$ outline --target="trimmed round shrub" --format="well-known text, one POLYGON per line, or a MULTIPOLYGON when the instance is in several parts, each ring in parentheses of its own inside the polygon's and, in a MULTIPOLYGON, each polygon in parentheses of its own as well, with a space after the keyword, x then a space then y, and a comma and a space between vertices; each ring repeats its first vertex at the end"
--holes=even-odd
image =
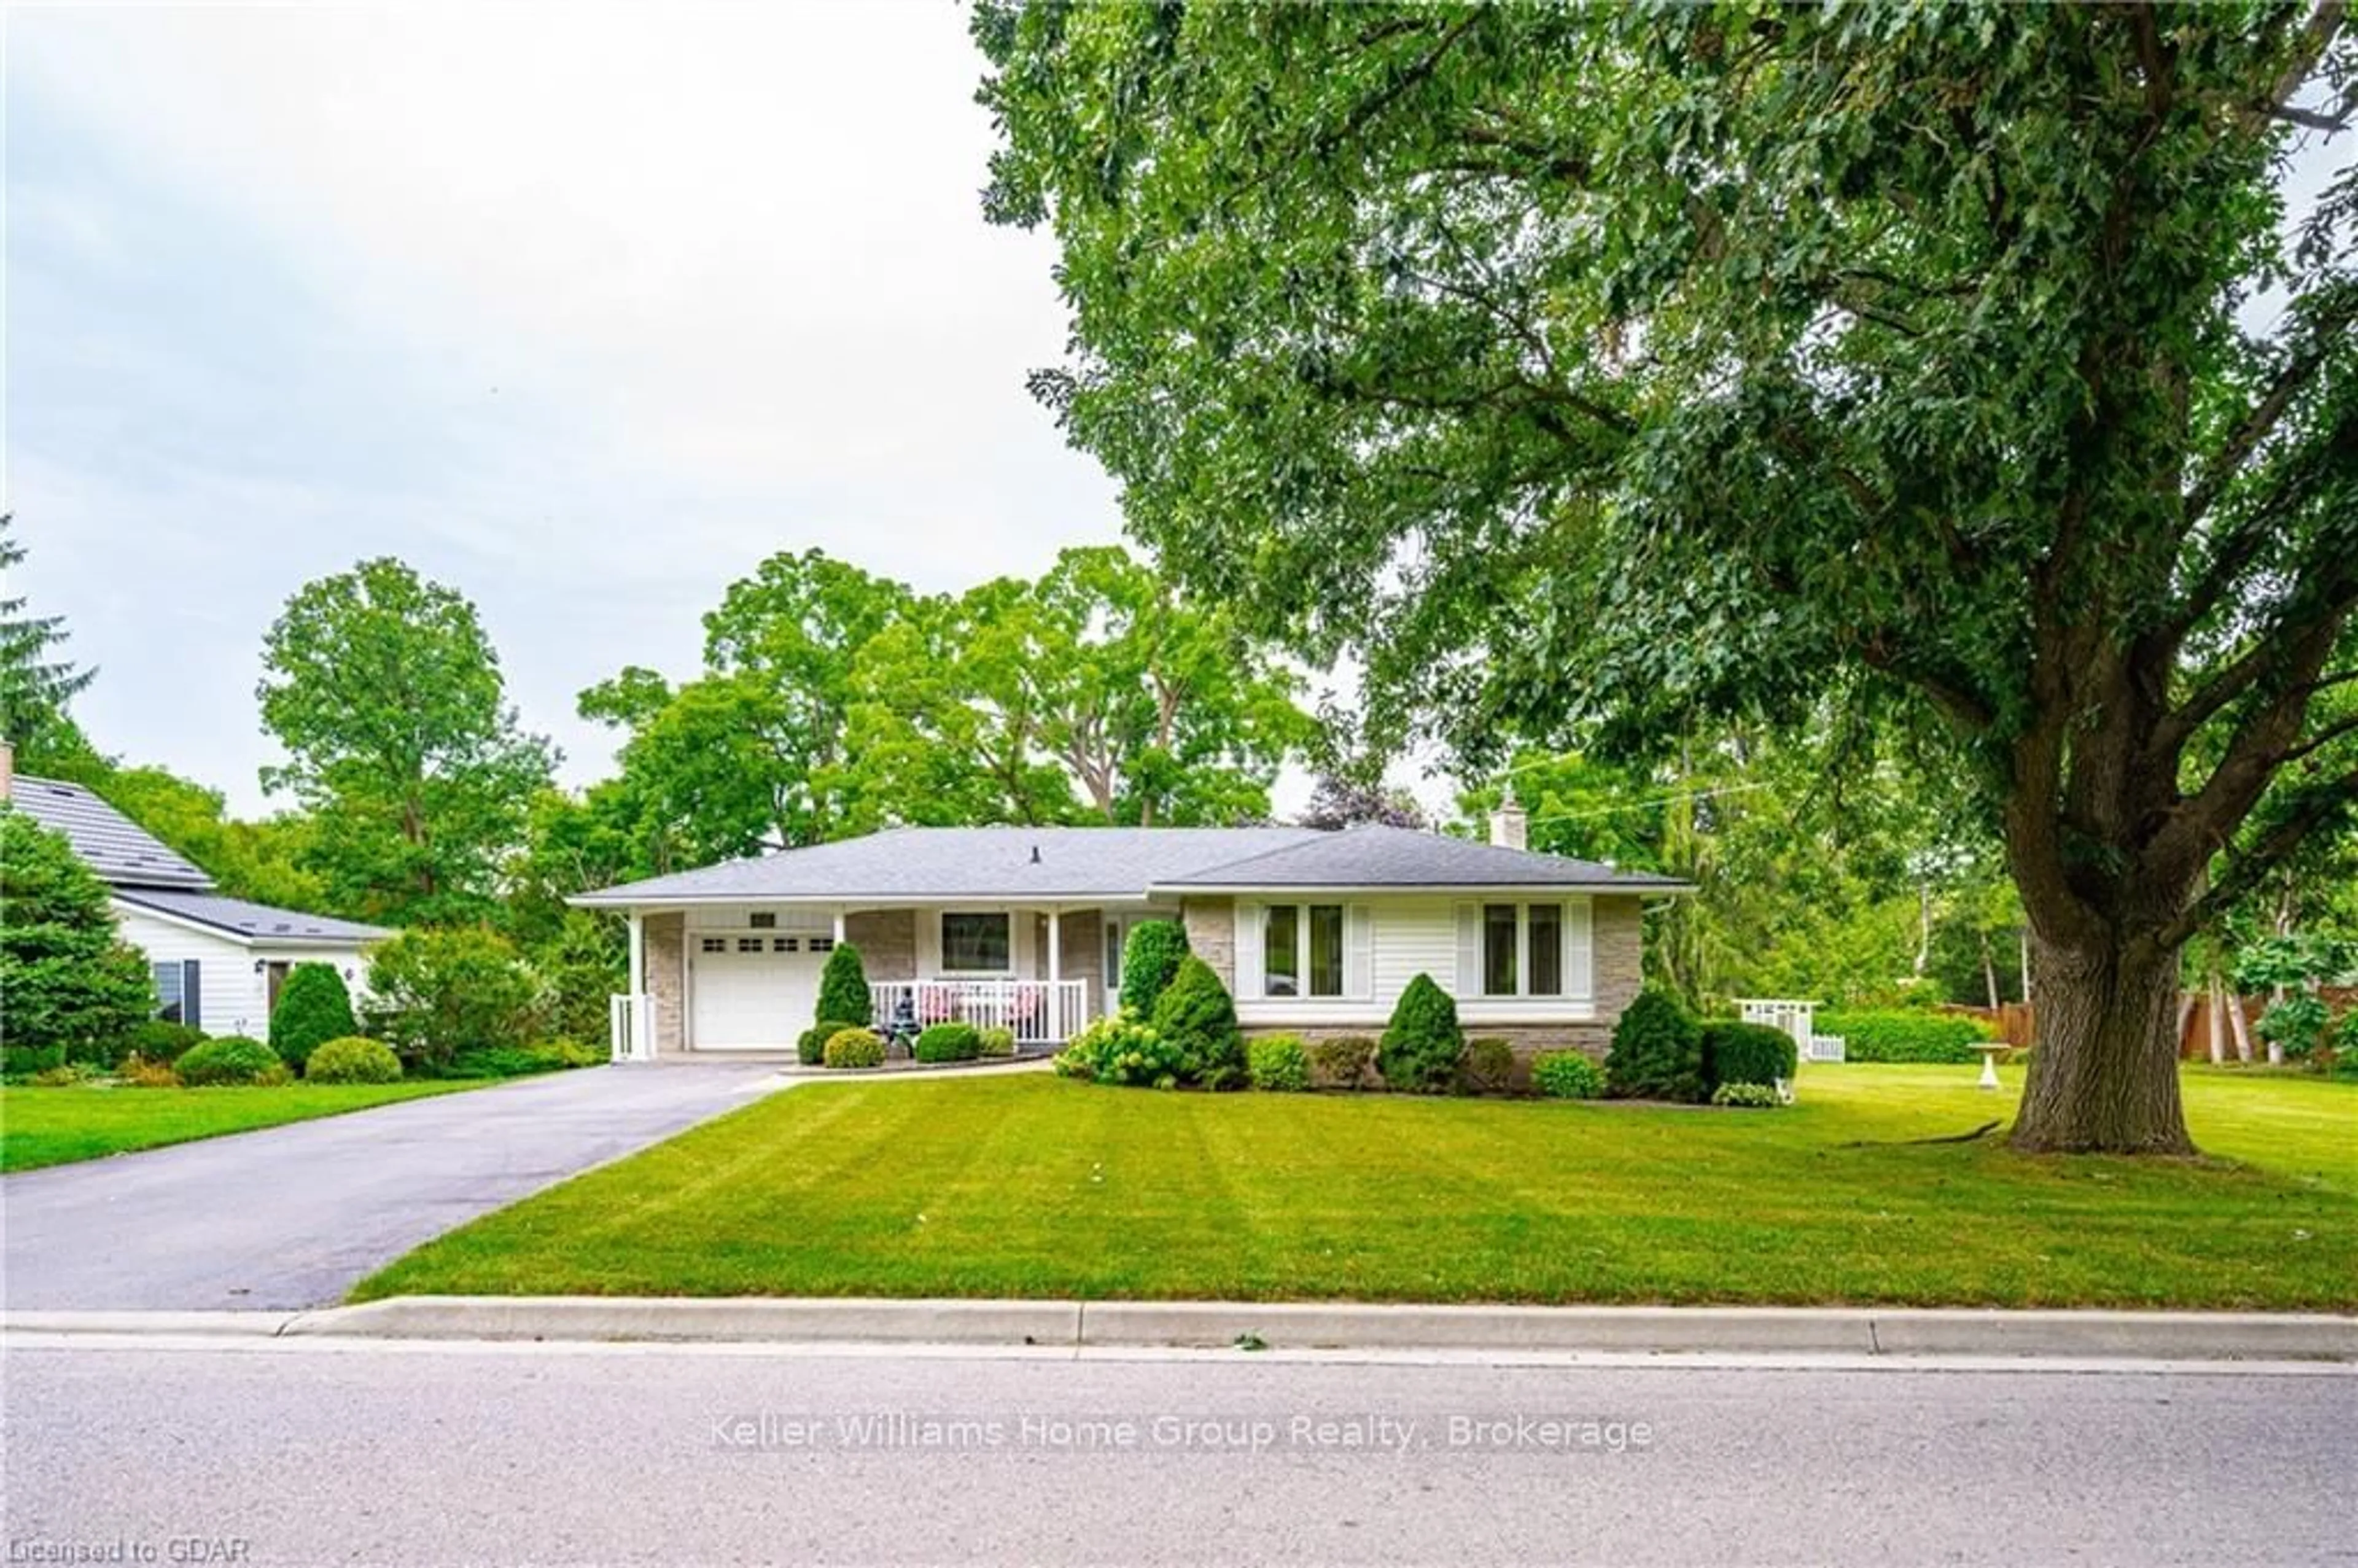
POLYGON ((1125 942, 1121 957, 1122 974, 1120 999, 1121 1007, 1141 1017, 1151 1017, 1159 1000, 1192 951, 1183 925, 1175 921, 1152 919, 1133 926, 1125 942))
POLYGON ((1403 990, 1379 1043, 1375 1064, 1387 1083, 1394 1089, 1420 1093, 1445 1093, 1455 1081, 1465 1052, 1465 1042, 1454 1000, 1427 975, 1418 974, 1403 990))
POLYGON ((1475 1094, 1501 1094, 1510 1087, 1515 1067, 1515 1057, 1512 1046, 1507 1040, 1497 1038, 1481 1038, 1467 1042, 1462 1064, 1460 1084, 1467 1092, 1475 1094))
POLYGON ((1798 1056, 1797 1045, 1787 1033, 1770 1026, 1731 1020, 1714 1019, 1702 1025, 1705 1079, 1715 1087, 1728 1084, 1773 1085, 1795 1077, 1798 1056))
POLYGON ((308 1081, 322 1084, 382 1084, 398 1081, 402 1075, 401 1064, 394 1052, 381 1042, 362 1036, 345 1036, 320 1043, 309 1054, 305 1075, 308 1081))
POLYGON ((823 1050, 823 1063, 828 1068, 870 1068, 881 1066, 884 1060, 884 1043, 873 1031, 863 1027, 840 1029, 827 1041, 823 1050))
POLYGON ((1168 1079, 1175 1085, 1182 1062, 1180 1048, 1152 1025, 1124 1011, 1093 1021, 1076 1034, 1055 1059, 1055 1069, 1061 1076, 1111 1085, 1149 1085, 1168 1079))
POLYGON ((1367 1087, 1378 1047, 1375 1039, 1362 1035, 1346 1035, 1318 1040, 1310 1046, 1314 1087, 1328 1089, 1357 1090, 1367 1087))
POLYGON ((1781 1102, 1774 1086, 1747 1082, 1727 1082, 1718 1086, 1712 1094, 1710 1103, 1714 1106, 1747 1108, 1777 1108, 1781 1102))
POLYGON ((1534 1088, 1543 1097, 1574 1099, 1589 1099, 1602 1096, 1606 1086, 1604 1072, 1592 1058, 1576 1048, 1540 1053, 1533 1058, 1531 1075, 1534 1088))
POLYGON ((873 1015, 871 990, 865 978, 861 957, 855 946, 844 941, 834 946, 822 968, 815 1016, 821 1024, 831 1020, 850 1020, 854 1026, 864 1027, 873 1015))
POLYGON ((980 1055, 984 1057, 1011 1057, 1017 1053, 1017 1041, 1013 1030, 1002 1027, 984 1028, 980 1033, 980 1055))
POLYGON ((960 1022, 948 1022, 932 1025, 921 1032, 914 1042, 913 1055, 917 1062, 934 1064, 974 1060, 981 1054, 981 1033, 973 1024, 960 1022))
POLYGON ((1641 992, 1621 1014, 1604 1065, 1607 1094, 1616 1098, 1639 1098, 1699 1104, 1709 1096, 1704 1076, 1701 1025, 1675 999, 1654 989, 1641 992))
POLYGON ((1281 1034, 1250 1039, 1246 1045, 1249 1082, 1255 1089, 1278 1092, 1303 1092, 1311 1087, 1310 1053, 1298 1036, 1281 1034))
POLYGON ((1845 1060, 1854 1063, 1970 1063, 1979 1060, 1976 1044, 1996 1037, 1995 1031, 1974 1018, 1914 1009, 1891 1009, 1819 1012, 1813 1020, 1814 1033, 1843 1037, 1845 1042, 1845 1060))
POLYGON ((861 1029, 862 1025, 839 1020, 821 1022, 802 1033, 797 1041, 797 1059, 804 1065, 819 1065, 823 1064, 825 1045, 834 1035, 848 1030, 861 1029))
POLYGON ((150 1064, 169 1064, 175 1062, 189 1050, 210 1038, 203 1030, 192 1025, 154 1018, 133 1028, 124 1038, 126 1055, 135 1054, 150 1064))
POLYGON ((300 1073, 313 1049, 330 1040, 357 1036, 358 1026, 344 981, 331 964, 310 961, 297 964, 286 978, 269 1020, 269 1044, 292 1068, 300 1073))
POLYGON ((285 1083, 291 1077, 285 1065, 266 1043, 243 1036, 231 1035, 212 1038, 185 1053, 175 1065, 178 1076, 185 1085, 203 1087, 285 1083))
POLYGON ((1191 955, 1182 959, 1178 971, 1155 1004, 1152 1021, 1154 1031, 1178 1053, 1179 1061, 1175 1075, 1182 1083, 1203 1083, 1223 1068, 1241 1076, 1247 1064, 1233 1000, 1217 975, 1204 960, 1191 955))

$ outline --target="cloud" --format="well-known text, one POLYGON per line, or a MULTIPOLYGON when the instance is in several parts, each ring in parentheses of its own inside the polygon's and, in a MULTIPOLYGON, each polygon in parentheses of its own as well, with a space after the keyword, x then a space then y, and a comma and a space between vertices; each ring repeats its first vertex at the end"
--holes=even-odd
POLYGON ((558 733, 578 780, 604 770, 605 739, 570 718, 573 693, 626 662, 692 666, 700 613, 763 555, 813 545, 930 588, 1043 567, 1061 544, 1115 535, 1114 489, 1023 395, 1022 371, 1057 357, 1065 332, 1046 240, 984 226, 975 197, 990 142, 961 11, 946 5, 803 6, 20 9, 9 18, 9 490, 33 555, 29 589, 75 626, 79 654, 106 670, 82 708, 102 743, 196 773, 254 806, 253 769, 268 755, 250 700, 262 630, 301 581, 369 554, 399 553, 481 603, 530 723, 558 733))

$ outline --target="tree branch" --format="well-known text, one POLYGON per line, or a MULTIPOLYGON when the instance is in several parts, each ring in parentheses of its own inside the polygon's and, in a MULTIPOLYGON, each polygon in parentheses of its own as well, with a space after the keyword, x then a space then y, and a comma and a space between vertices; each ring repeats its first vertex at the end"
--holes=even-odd
POLYGON ((2235 855, 2227 871, 2164 931, 2161 940, 2168 946, 2178 946, 2212 924, 2288 860, 2320 825, 2358 795, 2358 767, 2308 791, 2300 806, 2268 828, 2249 849, 2235 855))
POLYGON ((2324 364, 2330 349, 2358 318, 2358 292, 2351 293, 2312 322, 2308 345, 2288 358, 2262 396, 2244 413, 2203 472, 2203 477, 2185 500, 2184 520, 2190 527, 2201 520, 2256 448, 2277 425, 2298 394, 2324 364))

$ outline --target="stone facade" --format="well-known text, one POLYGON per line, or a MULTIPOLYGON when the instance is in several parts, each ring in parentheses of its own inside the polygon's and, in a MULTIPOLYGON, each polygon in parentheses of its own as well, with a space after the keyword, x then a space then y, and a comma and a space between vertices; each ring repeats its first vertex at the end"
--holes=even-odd
MULTIPOLYGON (((1235 987, 1235 900, 1229 897, 1184 898, 1181 907, 1182 920, 1192 952, 1212 968, 1232 993, 1235 987)), ((1355 1033, 1347 1030, 1336 1033, 1355 1033)))
POLYGON ((684 1021, 685 914, 675 913, 647 914, 643 920, 643 954, 653 1036, 657 1054, 675 1054, 684 1050, 684 1021))
POLYGON ((1599 896, 1593 904, 1593 983, 1598 1018, 1609 1041, 1610 1029, 1643 988, 1643 945, 1641 900, 1634 896, 1599 896))
POLYGON ((916 910, 903 908, 853 912, 845 916, 845 939, 860 951, 864 976, 871 981, 903 981, 915 979, 916 910))

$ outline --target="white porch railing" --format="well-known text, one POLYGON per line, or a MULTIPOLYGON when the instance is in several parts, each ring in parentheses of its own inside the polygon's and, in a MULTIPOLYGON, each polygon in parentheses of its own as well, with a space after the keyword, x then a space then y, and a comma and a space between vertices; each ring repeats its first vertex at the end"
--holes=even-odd
POLYGON ((610 1055, 613 1062, 653 1061, 655 1052, 649 997, 644 993, 610 995, 610 1055))
POLYGON ((905 1018, 920 1029, 942 1022, 965 1022, 980 1028, 1005 1028, 1013 1032, 1020 1044, 1060 1044, 1080 1031, 1088 1020, 1088 981, 1082 979, 925 979, 906 981, 871 982, 873 1026, 888 1030, 905 1018))

